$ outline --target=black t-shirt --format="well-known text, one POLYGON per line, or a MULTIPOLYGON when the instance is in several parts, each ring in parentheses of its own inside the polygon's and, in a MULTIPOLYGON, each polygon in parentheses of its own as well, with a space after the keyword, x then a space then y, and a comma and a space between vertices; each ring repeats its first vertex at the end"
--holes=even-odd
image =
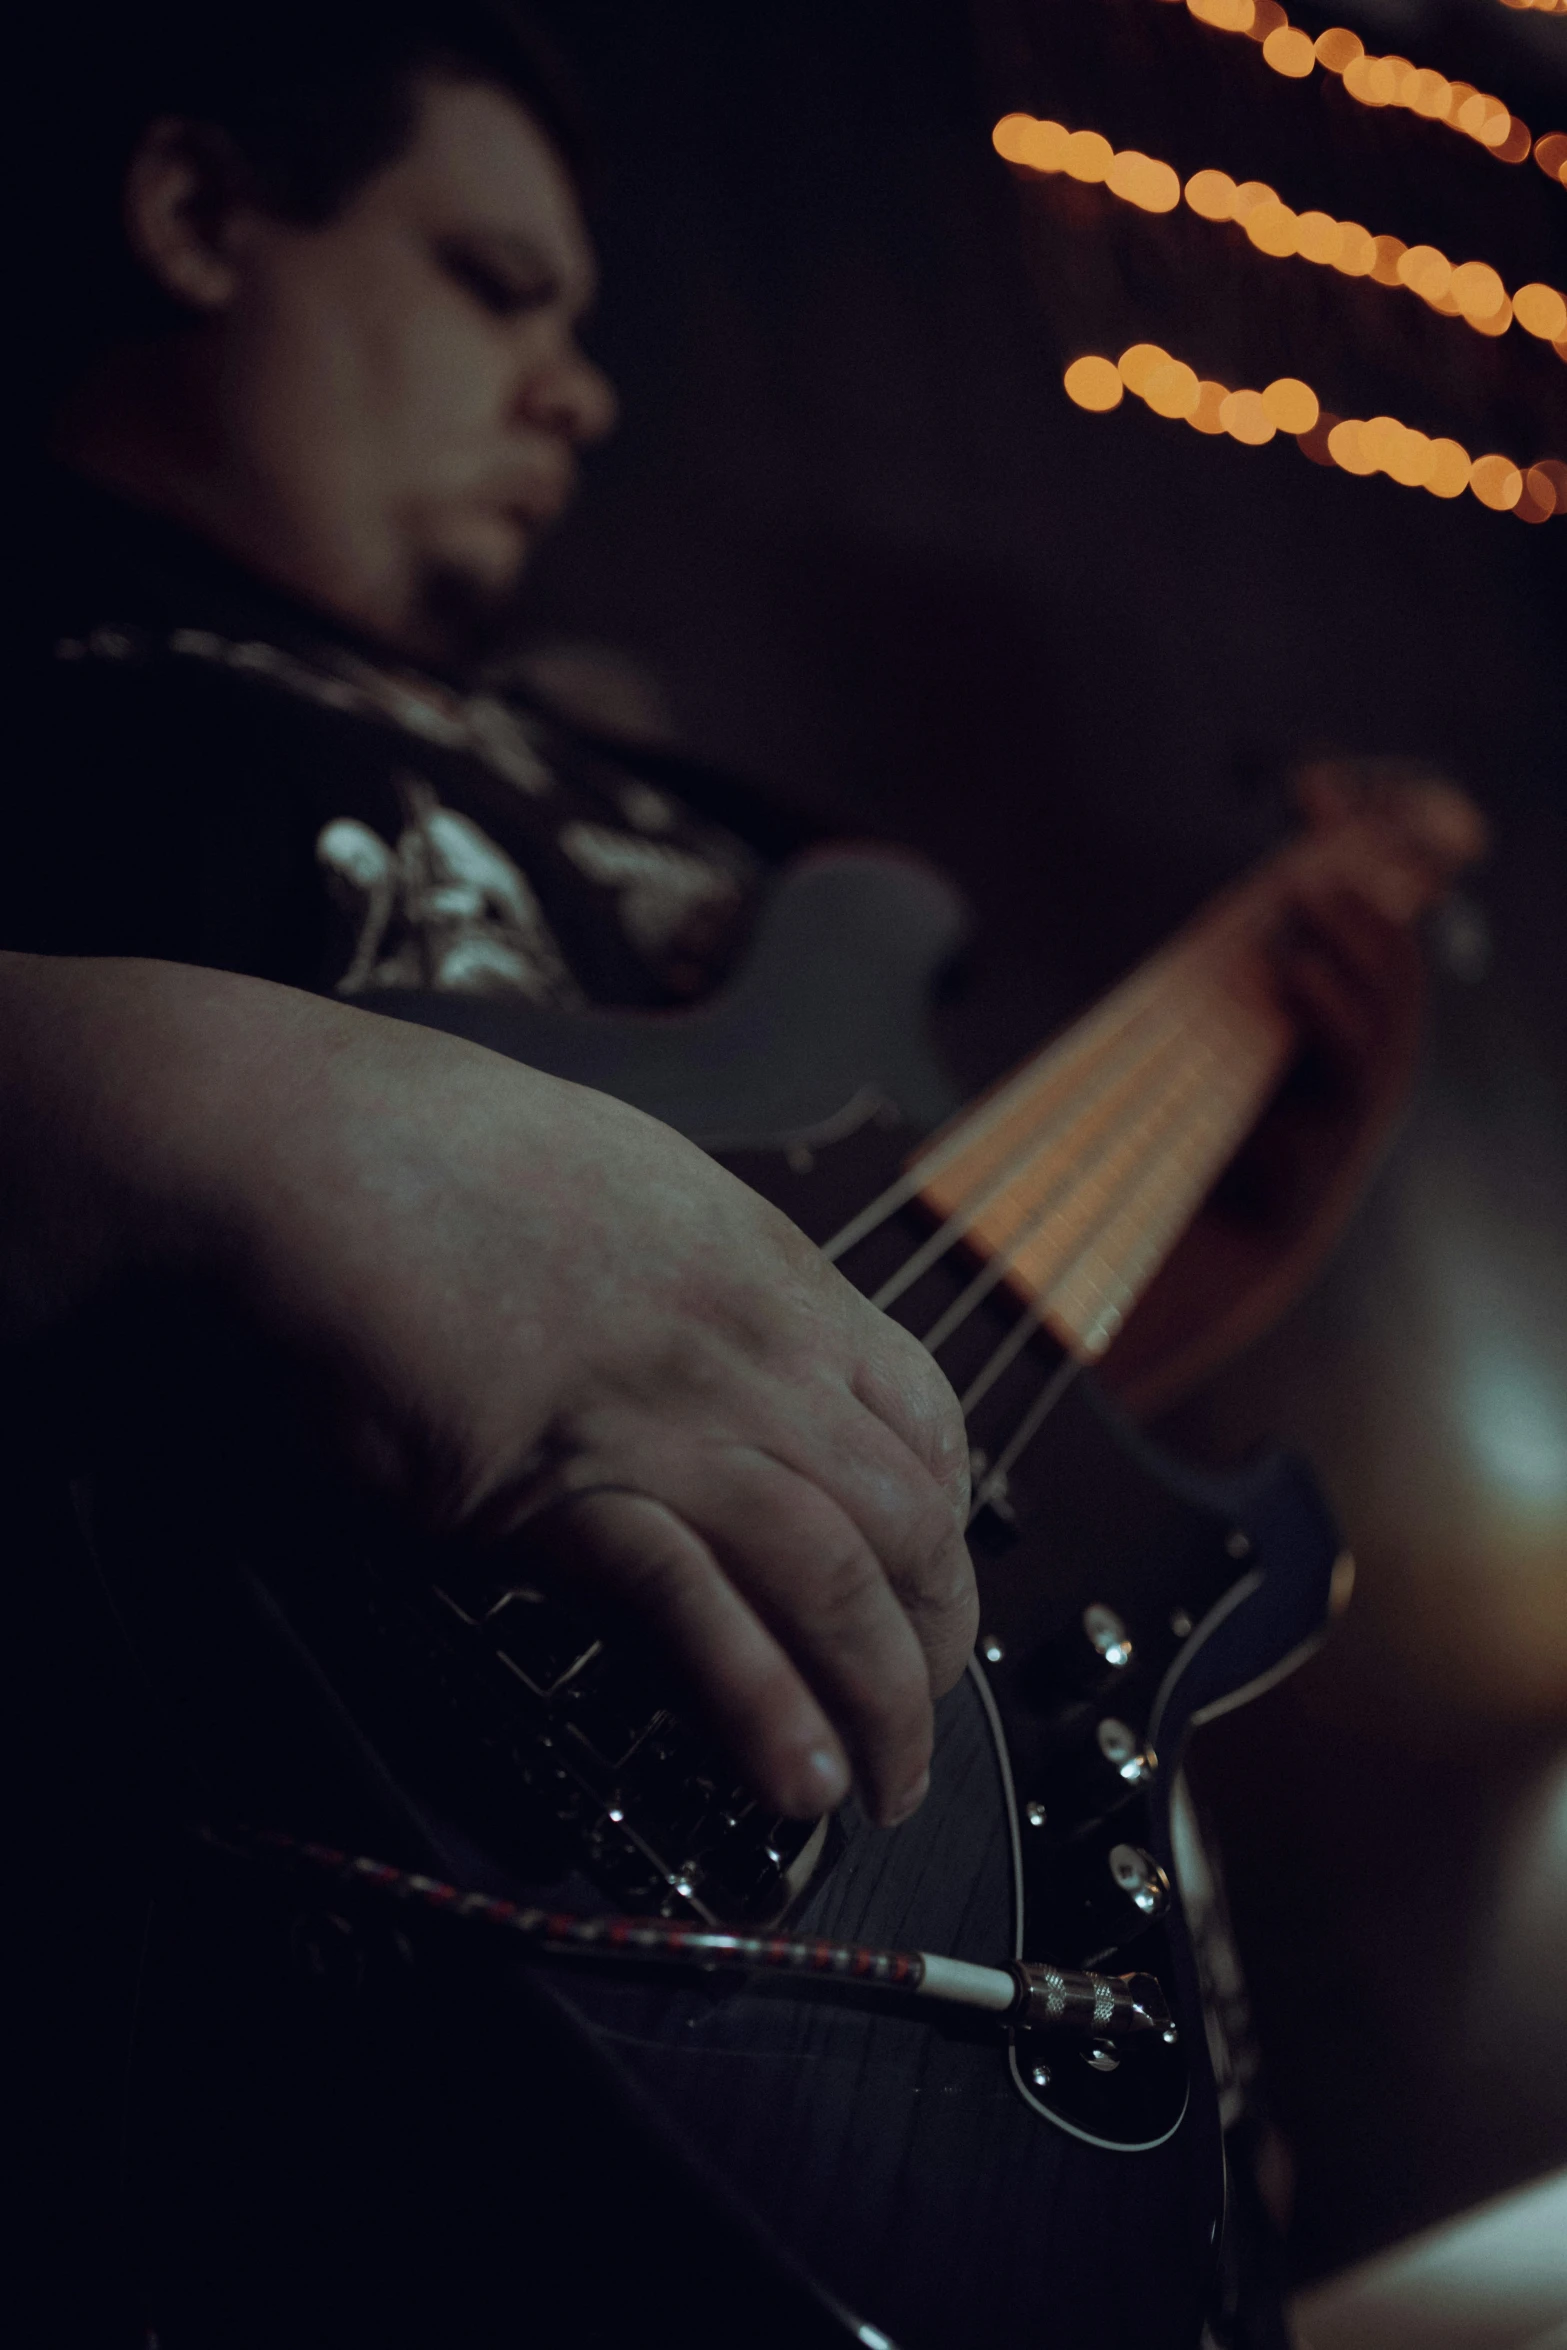
POLYGON ((14 755, 4 797, 0 946, 44 952, 144 955, 233 969, 372 1005, 380 989, 476 994, 538 1006, 679 1004, 705 993, 739 952, 768 862, 801 843, 805 830, 734 780, 664 752, 631 752, 585 735, 518 695, 411 668, 262 583, 195 538, 76 481, 56 476, 38 498, 11 698, 14 755))

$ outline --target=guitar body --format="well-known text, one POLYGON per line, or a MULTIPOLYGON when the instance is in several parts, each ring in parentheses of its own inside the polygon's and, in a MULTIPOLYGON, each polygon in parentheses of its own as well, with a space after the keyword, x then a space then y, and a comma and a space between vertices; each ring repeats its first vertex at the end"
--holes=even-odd
MULTIPOLYGON (((628 2120, 751 2241, 778 2294, 810 2281, 827 2335, 908 2350, 1195 2350, 1212 2290, 1224 2195, 1219 2117, 1176 1865, 1177 1757, 1190 1726, 1286 1670, 1321 1636, 1339 1542, 1305 1470, 1279 1457, 1227 1477, 1196 1474, 1156 1452, 1034 1331, 969 1416, 980 1470, 1053 1398, 973 1526, 983 1628, 974 1667, 940 1706, 931 1798, 903 1829, 875 1830, 850 1806, 776 1893, 790 1933, 1004 1965, 1011 1959, 1156 1976, 1175 2024, 1134 2042, 1005 2024, 915 2000, 874 2003, 851 1985, 564 1964, 528 1969, 527 2011, 626 2089, 628 2120)), ((389 1857, 562 1909, 762 1916, 747 1870, 772 1831, 743 1821, 721 1768, 661 1712, 651 1734, 611 1647, 563 1675, 537 1662, 557 1633, 510 1628, 521 1610, 403 1558, 392 1571, 352 1541, 283 1542, 267 1507, 233 1536, 227 1579, 143 1489, 99 1496, 97 1542, 155 1651, 179 1659, 187 1722, 231 1813, 309 1836, 402 1838, 389 1857), (303 1656, 310 1700, 276 1699, 303 1656)), ((774 892, 743 970, 715 1001, 688 1014, 555 1016, 467 998, 377 999, 377 1009, 445 1028, 636 1103, 717 1152, 824 1244, 894 1176, 920 1138, 957 1106, 922 1040, 928 988, 961 932, 961 908, 942 882, 911 860, 847 851, 804 864, 774 892)), ((940 1358, 960 1389, 1018 1325, 1018 1305, 999 1287, 976 1304, 940 1358)), ((845 1270, 872 1290, 929 1227, 911 1207, 873 1232, 845 1270)), ((960 1294, 974 1269, 960 1254, 936 1260, 896 1307, 919 1330, 960 1294)), ((681 2321, 643 2339, 708 2339, 720 2329, 696 2288, 681 2321)), ((725 2338, 765 2338, 739 2314, 725 2338)), ((526 2127, 526 2084, 507 2089, 526 2127)))

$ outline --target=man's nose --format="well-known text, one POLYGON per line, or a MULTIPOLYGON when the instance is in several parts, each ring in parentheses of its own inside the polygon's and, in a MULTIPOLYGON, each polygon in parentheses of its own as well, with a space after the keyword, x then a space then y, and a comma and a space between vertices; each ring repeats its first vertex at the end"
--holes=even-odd
POLYGON ((613 430, 618 417, 618 398, 606 373, 573 344, 547 376, 529 387, 521 404, 533 419, 581 446, 600 440, 613 430))

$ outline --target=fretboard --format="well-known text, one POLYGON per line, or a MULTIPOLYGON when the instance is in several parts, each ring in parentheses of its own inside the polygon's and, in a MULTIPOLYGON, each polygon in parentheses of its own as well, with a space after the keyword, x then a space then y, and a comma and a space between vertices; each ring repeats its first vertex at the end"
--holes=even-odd
MULTIPOLYGON (((1079 1020, 945 1130, 912 1163, 899 1192, 922 1203, 936 1221, 932 1234, 877 1296, 889 1306, 937 1256, 961 1242, 985 1262, 974 1287, 1006 1286, 1080 1363, 1100 1357, 1258 1118, 1296 1050, 1297 1035, 1278 988, 1273 946, 1284 911, 1301 880, 1316 873, 1358 890, 1397 918, 1410 919, 1474 850, 1476 819, 1454 793, 1423 801, 1421 823, 1354 816, 1304 835, 1223 896, 1079 1020)), ((945 1319, 923 1337, 934 1348, 945 1335, 945 1319)))

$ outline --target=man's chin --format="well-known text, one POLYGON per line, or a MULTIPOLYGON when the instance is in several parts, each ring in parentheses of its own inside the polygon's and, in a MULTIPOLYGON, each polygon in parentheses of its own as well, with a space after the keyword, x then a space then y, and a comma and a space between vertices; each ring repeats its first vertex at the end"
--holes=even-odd
POLYGON ((493 664, 513 652, 525 631, 525 558, 520 558, 507 575, 486 574, 455 560, 429 559, 420 572, 417 601, 421 634, 448 664, 467 669, 493 664))

